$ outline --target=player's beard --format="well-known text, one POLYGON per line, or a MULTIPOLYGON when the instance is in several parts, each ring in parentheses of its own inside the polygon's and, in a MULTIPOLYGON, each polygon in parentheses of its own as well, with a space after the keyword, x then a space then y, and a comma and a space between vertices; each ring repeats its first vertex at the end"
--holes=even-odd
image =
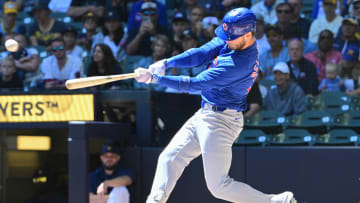
POLYGON ((107 170, 114 170, 116 168, 117 164, 109 165, 111 166, 103 164, 104 168, 107 170))

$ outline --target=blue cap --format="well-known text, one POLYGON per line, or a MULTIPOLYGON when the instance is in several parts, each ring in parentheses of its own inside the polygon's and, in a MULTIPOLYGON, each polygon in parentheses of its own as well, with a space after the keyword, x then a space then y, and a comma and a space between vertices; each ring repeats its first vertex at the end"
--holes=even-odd
POLYGON ((357 60, 358 60, 359 54, 359 46, 358 46, 354 44, 349 44, 343 54, 342 59, 353 62, 357 60))
POLYGON ((246 8, 237 8, 231 10, 224 16, 222 24, 216 28, 215 33, 219 38, 224 40, 226 41, 230 41, 242 36, 247 33, 250 32, 255 31, 256 23, 256 15, 250 10, 246 8))
POLYGON ((117 143, 112 141, 110 141, 106 142, 102 147, 101 150, 101 154, 104 154, 108 152, 113 153, 120 155, 121 155, 121 151, 120 148, 117 143))
POLYGON ((51 0, 36 0, 34 4, 33 10, 48 9, 49 9, 48 5, 50 1, 51 0))

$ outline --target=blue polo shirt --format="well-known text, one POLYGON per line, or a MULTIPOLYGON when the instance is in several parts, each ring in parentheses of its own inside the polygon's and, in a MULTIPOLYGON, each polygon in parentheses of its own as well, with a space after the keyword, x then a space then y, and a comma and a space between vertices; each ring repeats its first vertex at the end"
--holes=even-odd
POLYGON ((201 96, 204 101, 216 106, 221 107, 235 109, 239 111, 243 111, 246 110, 247 106, 246 98, 257 76, 259 68, 258 51, 256 42, 246 49, 239 51, 230 49, 224 41, 217 37, 199 48, 190 49, 179 55, 173 57, 167 60, 167 67, 196 67, 204 64, 208 64, 208 69, 194 77, 184 76, 158 76, 158 83, 165 86, 173 88, 179 91, 187 92, 192 91, 201 91, 201 96))
MULTIPOLYGON (((123 168, 119 165, 118 165, 112 175, 107 175, 103 166, 98 168, 93 172, 89 174, 89 192, 96 194, 97 192, 97 188, 102 182, 106 180, 110 180, 120 176, 129 176, 134 182, 135 178, 135 177, 131 169, 125 168, 123 168)), ((110 193, 112 189, 110 186, 107 192, 110 193)))

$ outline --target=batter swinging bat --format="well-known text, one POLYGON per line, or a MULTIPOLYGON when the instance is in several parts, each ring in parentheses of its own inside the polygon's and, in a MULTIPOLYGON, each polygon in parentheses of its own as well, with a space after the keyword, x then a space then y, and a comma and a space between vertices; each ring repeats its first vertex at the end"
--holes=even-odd
POLYGON ((135 73, 130 73, 126 74, 120 74, 104 76, 94 76, 82 78, 73 79, 67 80, 65 84, 66 88, 70 90, 75 89, 90 87, 107 83, 117 81, 127 79, 134 78, 138 75, 135 73))

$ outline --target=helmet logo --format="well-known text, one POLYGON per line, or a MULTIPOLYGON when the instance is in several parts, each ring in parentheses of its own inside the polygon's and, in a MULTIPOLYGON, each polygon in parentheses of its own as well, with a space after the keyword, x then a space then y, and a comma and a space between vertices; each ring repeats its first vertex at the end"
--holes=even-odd
POLYGON ((225 23, 223 23, 223 30, 226 31, 228 30, 228 25, 225 23))

